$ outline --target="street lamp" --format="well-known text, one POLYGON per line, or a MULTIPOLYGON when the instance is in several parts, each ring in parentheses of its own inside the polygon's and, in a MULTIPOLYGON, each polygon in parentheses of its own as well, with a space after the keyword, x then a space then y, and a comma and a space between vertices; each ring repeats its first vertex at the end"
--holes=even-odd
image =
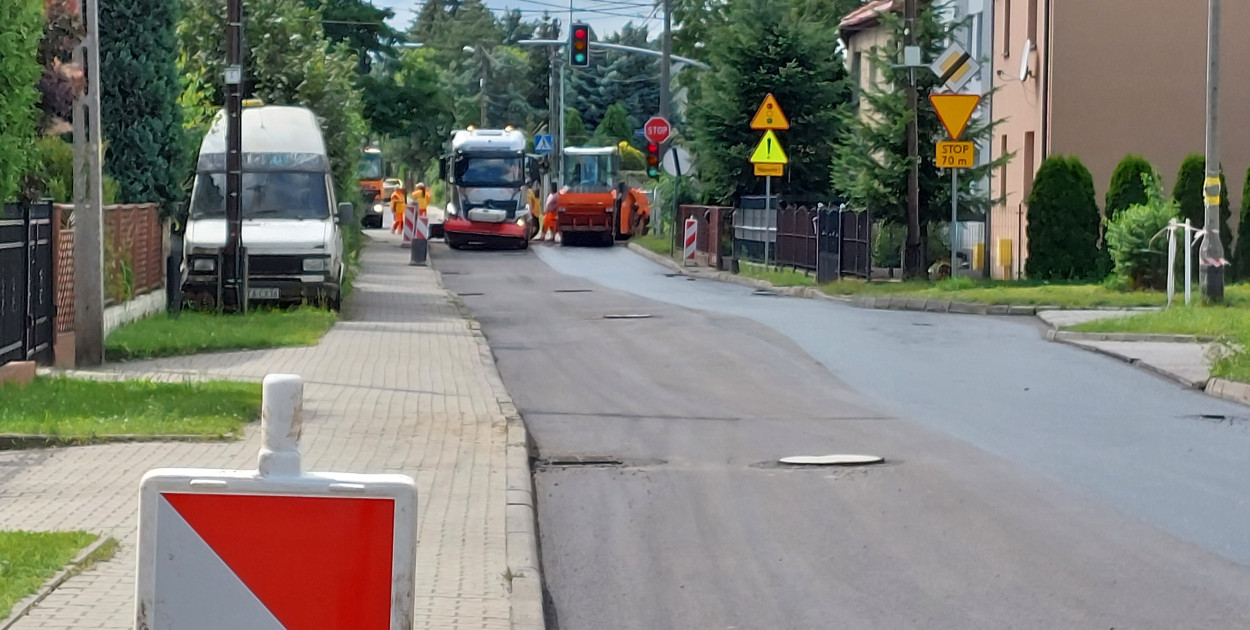
MULTIPOLYGON (((479 124, 481 128, 488 128, 487 119, 487 113, 488 103, 486 91, 486 77, 488 70, 488 58, 486 54, 486 48, 481 48, 482 53, 479 57, 480 68, 479 77, 479 103, 480 109, 479 124)), ((478 51, 477 47, 470 45, 466 45, 462 47, 462 51, 475 55, 478 51)))

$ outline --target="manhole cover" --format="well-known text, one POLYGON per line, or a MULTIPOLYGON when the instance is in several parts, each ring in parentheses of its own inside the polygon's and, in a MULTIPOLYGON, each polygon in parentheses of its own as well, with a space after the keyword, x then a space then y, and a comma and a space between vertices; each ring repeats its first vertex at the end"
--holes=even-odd
POLYGON ((1250 418, 1239 416, 1220 414, 1193 414, 1185 417, 1190 419, 1194 419, 1213 423, 1242 424, 1250 422, 1250 418))
POLYGON ((558 289, 553 291, 555 293, 588 293, 593 292, 593 289, 558 289))
POLYGON ((778 460, 781 464, 811 466, 857 466, 877 464, 884 462, 884 458, 879 456, 847 454, 834 454, 836 455, 812 456, 796 456, 784 457, 778 460))
POLYGON ((602 315, 603 319, 614 320, 637 319, 642 319, 651 318, 652 314, 640 313, 634 313, 630 314, 610 314, 602 315))

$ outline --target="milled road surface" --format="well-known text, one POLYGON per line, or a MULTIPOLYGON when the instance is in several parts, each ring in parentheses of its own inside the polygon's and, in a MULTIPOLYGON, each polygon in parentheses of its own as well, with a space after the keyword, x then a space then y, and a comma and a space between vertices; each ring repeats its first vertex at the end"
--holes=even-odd
POLYGON ((435 264, 483 325, 507 385, 540 447, 536 481, 545 576, 552 599, 552 629, 1046 628, 1224 628, 1245 626, 1250 615, 1250 539, 1247 526, 1250 435, 1242 423, 1218 424, 1181 417, 1188 414, 1250 415, 1097 356, 1040 341, 1037 330, 1017 320, 860 311, 836 304, 751 295, 740 287, 676 278, 624 249, 537 248, 537 252, 455 252, 436 246, 435 264), (859 470, 785 469, 767 463, 787 454, 863 453, 884 455, 889 463, 859 470), (569 465, 573 460, 621 460, 622 466, 569 465), (641 315, 651 318, 605 319, 605 315, 641 315))

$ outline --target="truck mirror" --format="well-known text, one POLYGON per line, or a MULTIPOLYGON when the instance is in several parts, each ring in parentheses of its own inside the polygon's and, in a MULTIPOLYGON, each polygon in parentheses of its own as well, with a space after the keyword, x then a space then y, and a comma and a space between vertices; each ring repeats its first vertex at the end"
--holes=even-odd
POLYGON ((354 204, 347 202, 338 203, 337 211, 338 209, 338 215, 337 217, 340 224, 349 224, 352 222, 354 214, 354 204))

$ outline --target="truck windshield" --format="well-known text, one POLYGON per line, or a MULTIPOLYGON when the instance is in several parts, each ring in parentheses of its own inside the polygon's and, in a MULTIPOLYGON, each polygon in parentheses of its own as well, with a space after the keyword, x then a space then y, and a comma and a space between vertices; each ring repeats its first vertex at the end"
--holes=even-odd
MULTIPOLYGON (((242 185, 242 213, 244 219, 276 219, 319 220, 330 217, 325 174, 305 172, 261 172, 243 174, 242 185)), ((226 217, 225 204, 226 174, 222 173, 202 173, 197 176, 190 210, 192 218, 222 218, 226 217)))
POLYGON ((363 154, 358 167, 358 177, 362 180, 376 180, 382 178, 383 168, 382 157, 380 153, 367 152, 363 154))
POLYGON ((456 184, 465 187, 484 187, 513 188, 522 185, 522 162, 520 157, 489 157, 466 155, 458 158, 455 163, 456 184))
POLYGON ((612 154, 604 155, 566 155, 566 183, 576 191, 609 190, 614 186, 613 176, 614 170, 612 154))

